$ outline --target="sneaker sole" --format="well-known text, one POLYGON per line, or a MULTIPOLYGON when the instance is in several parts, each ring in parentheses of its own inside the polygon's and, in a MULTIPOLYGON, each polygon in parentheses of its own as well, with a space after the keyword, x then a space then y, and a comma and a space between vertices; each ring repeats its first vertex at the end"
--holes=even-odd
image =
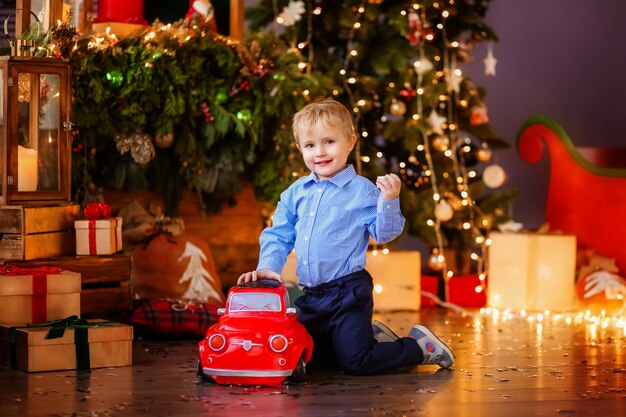
POLYGON ((396 334, 384 324, 376 320, 373 323, 378 329, 388 337, 391 339, 398 340, 400 337, 396 334))
POLYGON ((442 368, 446 369, 453 365, 454 363, 454 356, 452 352, 448 346, 439 338, 431 331, 426 327, 422 325, 416 324, 412 326, 412 327, 416 328, 432 339, 435 339, 439 341, 443 348, 448 354, 452 360, 452 362, 449 366, 443 367, 442 365, 442 368))

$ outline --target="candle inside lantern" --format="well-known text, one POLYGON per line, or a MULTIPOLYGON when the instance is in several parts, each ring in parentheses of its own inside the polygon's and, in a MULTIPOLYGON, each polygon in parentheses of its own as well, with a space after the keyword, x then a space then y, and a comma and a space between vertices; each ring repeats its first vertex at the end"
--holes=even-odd
POLYGON ((17 162, 18 167, 17 171, 18 181, 18 191, 36 191, 38 182, 38 154, 37 150, 18 146, 18 158, 17 162))

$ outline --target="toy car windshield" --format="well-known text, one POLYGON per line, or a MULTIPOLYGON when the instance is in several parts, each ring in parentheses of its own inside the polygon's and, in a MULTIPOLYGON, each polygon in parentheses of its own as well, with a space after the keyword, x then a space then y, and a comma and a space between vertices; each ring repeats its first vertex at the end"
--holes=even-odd
POLYGON ((256 292, 248 292, 246 293, 232 294, 229 305, 229 312, 281 312, 281 307, 280 298, 277 294, 256 292))

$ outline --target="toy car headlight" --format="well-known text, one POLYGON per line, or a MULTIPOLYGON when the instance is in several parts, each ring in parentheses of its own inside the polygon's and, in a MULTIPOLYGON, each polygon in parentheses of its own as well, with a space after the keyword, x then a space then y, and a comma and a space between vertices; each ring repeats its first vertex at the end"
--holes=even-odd
POLYGON ((208 344, 211 349, 215 351, 219 351, 223 349, 224 348, 226 344, 226 340, 224 336, 220 334, 214 334, 209 337, 208 344))
POLYGON ((287 338, 281 335, 274 335, 270 337, 269 342, 270 347, 274 352, 279 353, 280 353, 286 350, 288 346, 288 343, 287 338))

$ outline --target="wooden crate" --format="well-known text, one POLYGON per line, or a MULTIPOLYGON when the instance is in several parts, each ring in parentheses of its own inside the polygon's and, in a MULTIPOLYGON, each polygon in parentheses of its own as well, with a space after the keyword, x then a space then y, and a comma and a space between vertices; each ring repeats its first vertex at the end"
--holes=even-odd
POLYGON ((33 267, 45 265, 55 266, 81 274, 81 316, 90 317, 115 317, 123 320, 129 315, 132 303, 130 279, 131 275, 131 257, 123 255, 109 255, 105 256, 77 256, 59 257, 44 259, 10 262, 14 265, 33 267))
POLYGON ((74 222, 79 216, 79 204, 63 204, 61 205, 39 206, 0 206, 0 259, 7 260, 26 260, 75 254, 75 243, 74 222))

